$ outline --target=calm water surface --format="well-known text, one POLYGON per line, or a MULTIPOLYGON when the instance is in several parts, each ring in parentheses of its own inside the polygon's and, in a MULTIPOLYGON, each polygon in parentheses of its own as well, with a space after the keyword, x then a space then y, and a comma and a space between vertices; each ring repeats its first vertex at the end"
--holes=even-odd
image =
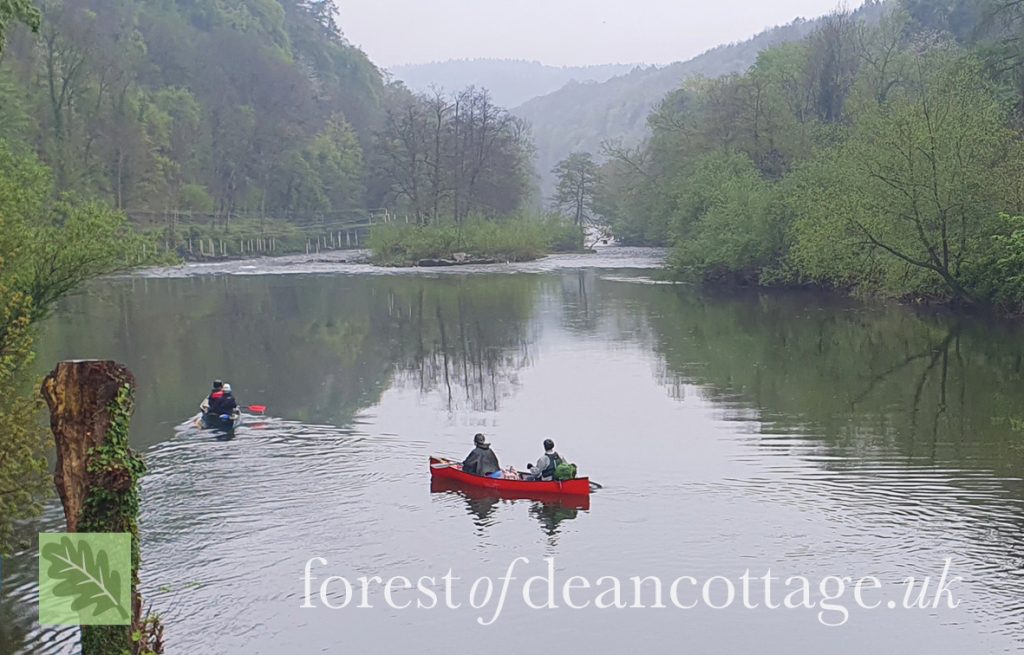
MULTIPOLYGON (((144 594, 165 619, 168 653, 445 653, 530 646, 596 653, 1024 653, 1024 340, 1018 327, 916 315, 902 308, 857 306, 804 295, 702 294, 685 287, 649 283, 656 257, 642 251, 612 250, 597 257, 565 257, 517 267, 422 274, 305 260, 193 267, 104 282, 65 304, 41 337, 39 360, 48 364, 65 357, 112 357, 127 363, 140 382, 132 440, 148 461, 142 522, 144 594), (376 592, 374 609, 303 610, 303 567, 311 556, 327 559, 317 575, 420 575, 500 576, 516 555, 531 558, 528 574, 543 573, 543 557, 554 557, 559 575, 677 578, 743 574, 876 576, 886 583, 941 572, 943 559, 951 557, 962 606, 955 609, 854 611, 843 628, 824 628, 812 610, 531 610, 512 596, 494 626, 478 626, 474 609, 392 610, 376 592), (521 466, 540 455, 540 440, 552 436, 563 454, 604 485, 584 508, 431 489, 426 461, 431 453, 462 457, 477 431, 488 434, 503 464, 521 466), (213 377, 231 380, 242 403, 267 404, 267 417, 253 418, 228 441, 188 428, 188 420, 213 377)), ((24 556, 5 566, 0 652, 75 653, 75 632, 45 630, 32 623, 35 560, 24 556)), ((59 529, 62 515, 52 505, 43 528, 59 529)))

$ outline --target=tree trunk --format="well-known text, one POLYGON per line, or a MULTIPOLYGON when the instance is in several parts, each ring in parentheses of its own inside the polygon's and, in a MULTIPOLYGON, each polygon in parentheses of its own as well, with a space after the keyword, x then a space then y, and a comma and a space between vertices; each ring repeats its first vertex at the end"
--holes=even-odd
POLYGON ((56 443, 56 460, 55 483, 64 507, 68 532, 77 532, 83 509, 91 484, 87 471, 89 451, 104 444, 112 421, 111 410, 124 386, 134 387, 134 377, 124 366, 112 361, 80 360, 60 362, 43 381, 42 394, 51 412, 51 427, 56 443))
POLYGON ((128 427, 133 405, 134 375, 124 366, 111 360, 75 360, 60 362, 44 380, 41 392, 51 412, 51 429, 55 437, 56 451, 55 483, 64 508, 68 532, 96 532, 129 533, 132 537, 132 571, 131 576, 132 624, 122 626, 82 626, 82 655, 109 655, 113 653, 139 653, 144 646, 151 652, 162 652, 162 627, 142 616, 140 596, 138 592, 139 544, 137 523, 139 511, 139 480, 144 471, 144 465, 140 457, 128 447, 128 427), (138 630, 144 639, 132 640, 132 634, 138 630))

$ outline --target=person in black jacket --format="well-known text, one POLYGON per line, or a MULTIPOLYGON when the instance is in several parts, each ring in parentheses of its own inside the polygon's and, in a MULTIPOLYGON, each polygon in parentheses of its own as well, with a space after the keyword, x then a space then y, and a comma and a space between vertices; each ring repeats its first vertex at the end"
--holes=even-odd
POLYGON ((500 466, 497 457, 482 433, 477 433, 474 438, 474 448, 464 461, 462 465, 462 470, 467 473, 484 476, 493 477, 496 472, 500 475, 500 466))
POLYGON ((238 405, 232 393, 231 384, 225 383, 221 387, 222 394, 219 398, 215 398, 211 401, 208 412, 215 415, 220 416, 226 415, 233 416, 238 412, 238 405))
POLYGON ((212 403, 223 397, 223 390, 222 392, 223 382, 218 379, 213 381, 212 390, 208 397, 203 400, 200 405, 201 411, 205 413, 209 412, 211 403, 212 403))

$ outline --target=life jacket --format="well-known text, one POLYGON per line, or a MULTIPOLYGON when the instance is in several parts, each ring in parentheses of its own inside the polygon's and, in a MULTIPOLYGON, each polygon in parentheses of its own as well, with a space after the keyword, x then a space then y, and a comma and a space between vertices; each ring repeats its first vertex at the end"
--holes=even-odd
POLYGON ((545 480, 554 478, 555 471, 556 467, 564 461, 557 452, 553 452, 547 455, 548 459, 548 464, 546 468, 541 471, 541 479, 545 480))
POLYGON ((232 395, 217 390, 217 392, 211 393, 208 412, 212 414, 221 415, 233 413, 238 404, 232 395))

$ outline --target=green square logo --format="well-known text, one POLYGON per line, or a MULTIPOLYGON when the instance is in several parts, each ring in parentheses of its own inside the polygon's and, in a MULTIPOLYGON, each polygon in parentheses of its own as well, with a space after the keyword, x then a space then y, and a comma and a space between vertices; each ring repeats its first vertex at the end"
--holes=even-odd
POLYGON ((39 538, 39 621, 41 625, 128 625, 131 621, 131 535, 127 533, 40 533, 39 538))

